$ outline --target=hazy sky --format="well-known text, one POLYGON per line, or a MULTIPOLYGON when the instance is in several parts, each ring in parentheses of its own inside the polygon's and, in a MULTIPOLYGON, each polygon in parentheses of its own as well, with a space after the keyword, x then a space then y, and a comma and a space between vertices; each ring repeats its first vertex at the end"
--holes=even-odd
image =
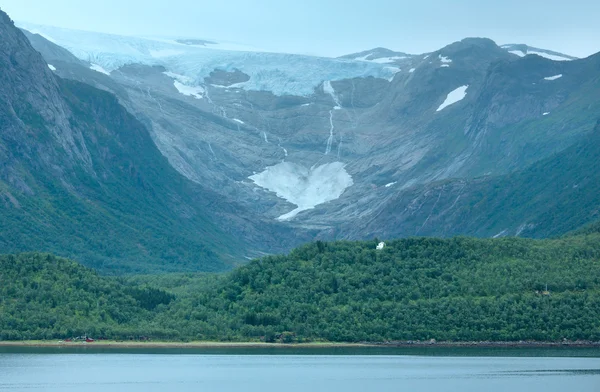
POLYGON ((189 36, 244 43, 271 50, 331 56, 336 56, 381 46, 400 51, 419 53, 436 50, 454 41, 470 36, 489 37, 499 43, 524 43, 581 57, 600 51, 600 1, 596 0, 383 0, 207 0, 0 0, 0 7, 16 20, 62 27, 129 35, 189 36))

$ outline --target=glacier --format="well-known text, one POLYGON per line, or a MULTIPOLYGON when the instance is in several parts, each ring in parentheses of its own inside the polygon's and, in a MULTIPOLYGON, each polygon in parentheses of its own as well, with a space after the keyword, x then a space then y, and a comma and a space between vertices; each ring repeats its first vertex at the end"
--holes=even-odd
POLYGON ((127 64, 140 64, 152 66, 163 66, 170 75, 177 75, 178 82, 194 87, 204 84, 204 78, 216 69, 232 72, 237 69, 250 76, 250 81, 238 83, 235 87, 247 90, 269 91, 276 95, 287 95, 308 96, 313 94, 318 86, 324 81, 331 81, 370 76, 390 80, 398 70, 384 64, 346 59, 338 59, 295 54, 252 51, 248 46, 221 44, 215 42, 190 39, 136 37, 74 30, 21 22, 17 22, 18 27, 34 32, 67 49, 80 59, 88 62, 109 73, 127 64), (188 44, 195 41, 203 44, 188 44))
POLYGON ((299 164, 288 162, 283 162, 276 165, 268 167, 262 172, 249 177, 254 183, 261 187, 273 192, 278 196, 297 206, 298 207, 276 219, 281 221, 291 219, 300 212, 311 209, 320 204, 337 199, 342 195, 347 188, 353 185, 353 180, 351 176, 345 169, 345 165, 341 162, 333 162, 321 165, 317 167, 309 168, 299 164))

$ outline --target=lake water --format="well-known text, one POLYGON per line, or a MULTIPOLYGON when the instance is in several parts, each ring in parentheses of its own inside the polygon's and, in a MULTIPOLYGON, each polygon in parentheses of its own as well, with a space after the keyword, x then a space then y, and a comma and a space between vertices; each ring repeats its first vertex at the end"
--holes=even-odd
POLYGON ((337 391, 351 392, 366 391, 486 391, 490 392, 551 391, 600 391, 600 353, 598 349, 580 350, 489 350, 365 349, 268 350, 252 349, 150 350, 59 348, 42 349, 0 348, 0 391, 130 391, 174 391, 248 391, 252 392, 337 391))

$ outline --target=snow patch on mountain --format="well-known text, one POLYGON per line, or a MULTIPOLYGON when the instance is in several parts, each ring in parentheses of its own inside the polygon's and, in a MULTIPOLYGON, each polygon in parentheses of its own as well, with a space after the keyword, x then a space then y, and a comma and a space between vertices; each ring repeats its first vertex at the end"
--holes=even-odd
POLYGON ((399 60, 407 58, 404 56, 394 56, 392 57, 386 57, 374 59, 369 61, 376 63, 382 64, 386 64, 393 63, 399 60))
POLYGON ((182 94, 186 96, 190 96, 195 98, 198 99, 202 99, 204 95, 205 91, 203 87, 199 86, 189 86, 182 83, 175 79, 174 84, 175 88, 182 94))
POLYGON ((436 111, 438 112, 442 110, 451 105, 460 101, 466 97, 466 92, 469 86, 468 85, 464 85, 464 86, 459 87, 448 94, 444 102, 440 105, 436 111))
POLYGON ((262 172, 248 177, 257 185, 270 191, 275 192, 277 196, 297 206, 295 209, 277 218, 279 220, 288 220, 296 216, 299 212, 311 209, 320 204, 337 199, 342 195, 347 188, 353 185, 352 177, 346 172, 343 162, 332 162, 313 168, 308 168, 299 164, 288 162, 283 162, 276 165, 268 167, 262 172))
POLYGON ((90 69, 91 69, 97 72, 102 73, 106 75, 110 76, 110 72, 103 68, 101 65, 97 64, 91 64, 90 69))
POLYGON ((182 75, 171 72, 167 71, 162 73, 182 83, 187 84, 193 83, 193 79, 182 75))
POLYGON ((520 57, 524 57, 530 55, 536 55, 555 61, 570 61, 575 60, 578 58, 569 55, 557 52, 550 50, 532 47, 524 44, 507 44, 500 47, 504 49, 510 53, 516 55, 520 57))
POLYGON ((558 75, 551 76, 549 77, 545 77, 544 80, 551 81, 556 80, 562 77, 563 76, 562 74, 558 74, 558 75))
POLYGON ((445 56, 442 56, 441 54, 438 56, 441 62, 447 64, 452 63, 452 60, 445 56))
POLYGON ((529 50, 526 55, 536 55, 555 61, 571 61, 572 59, 561 56, 556 55, 538 51, 534 51, 529 50))
POLYGON ((108 73, 128 64, 140 64, 152 66, 162 66, 169 72, 190 78, 190 82, 179 82, 189 85, 201 85, 208 76, 216 69, 232 72, 236 69, 250 76, 250 80, 235 86, 247 90, 269 91, 277 95, 285 95, 310 96, 323 80, 340 80, 371 76, 376 78, 389 79, 395 74, 394 70, 388 68, 383 64, 371 61, 360 61, 291 54, 228 50, 220 50, 227 45, 187 45, 181 40, 133 37, 65 29, 53 27, 20 23, 20 27, 52 37, 54 42, 70 51, 80 59, 94 64, 108 73))

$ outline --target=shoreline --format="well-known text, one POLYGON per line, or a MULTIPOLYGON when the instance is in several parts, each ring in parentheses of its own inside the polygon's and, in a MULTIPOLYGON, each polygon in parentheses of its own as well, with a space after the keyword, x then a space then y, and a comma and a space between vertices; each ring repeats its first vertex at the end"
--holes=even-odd
POLYGON ((561 347, 570 348, 600 348, 600 342, 584 341, 541 342, 537 341, 502 342, 487 341, 475 342, 443 342, 421 341, 375 342, 360 342, 356 343, 344 342, 323 342, 289 343, 243 342, 214 342, 208 341, 186 342, 154 341, 118 341, 104 340, 88 342, 43 341, 35 340, 33 341, 0 341, 0 347, 62 347, 117 348, 184 348, 196 349, 203 348, 209 349, 228 348, 249 348, 253 349, 276 348, 305 348, 309 349, 320 348, 431 348, 557 348, 561 347))

